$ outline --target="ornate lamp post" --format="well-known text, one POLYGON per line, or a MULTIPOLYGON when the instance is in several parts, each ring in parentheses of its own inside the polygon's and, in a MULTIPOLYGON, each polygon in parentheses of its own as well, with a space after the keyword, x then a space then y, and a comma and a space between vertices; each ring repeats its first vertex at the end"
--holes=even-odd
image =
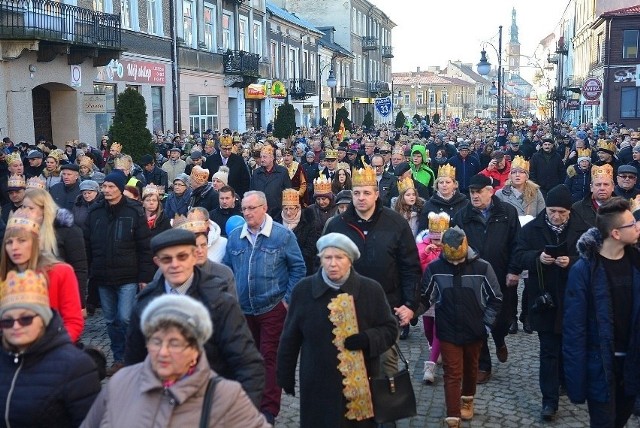
POLYGON ((328 78, 326 82, 327 86, 330 88, 331 94, 331 118, 332 118, 331 122, 332 128, 334 125, 334 120, 335 114, 334 109, 335 89, 337 85, 337 82, 333 68, 331 68, 329 72, 329 74, 328 78))
MULTIPOLYGON (((497 81, 497 88, 493 83, 489 93, 497 96, 497 126, 496 135, 500 129, 502 117, 502 38, 502 26, 499 26, 499 35, 498 48, 496 49, 492 44, 487 42, 486 44, 492 47, 496 52, 498 60, 497 81)), ((486 55, 486 50, 483 48, 481 52, 481 57, 480 61, 477 65, 477 73, 483 76, 487 76, 491 70, 491 65, 488 61, 486 55)))

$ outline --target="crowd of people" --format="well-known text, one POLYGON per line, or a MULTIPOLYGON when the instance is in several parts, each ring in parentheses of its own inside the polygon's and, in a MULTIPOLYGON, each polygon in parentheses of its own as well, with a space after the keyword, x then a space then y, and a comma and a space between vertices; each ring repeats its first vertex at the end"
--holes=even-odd
POLYGON ((456 124, 332 132, 329 128, 301 129, 288 139, 278 139, 263 131, 155 135, 155 151, 133 160, 123 145, 105 136, 96 148, 70 140, 62 150, 44 139, 31 146, 5 138, 0 153, 0 253, 0 322, 3 352, 0 391, 7 426, 196 426, 271 426, 278 420, 282 394, 300 394, 300 426, 378 426, 367 379, 398 373, 398 340, 406 339, 421 319, 430 357, 424 362, 423 381, 434 386, 442 369, 447 426, 456 427, 473 418, 476 385, 491 381, 494 362, 488 341, 492 338, 497 362, 507 362, 509 334, 537 332, 539 343, 540 418, 547 423, 556 419, 561 390, 575 403, 587 403, 592 427, 622 427, 635 410, 640 386, 640 256, 638 248, 640 209, 640 132, 614 124, 572 126, 560 123, 519 122, 497 129, 494 124, 476 120, 456 124), (84 321, 100 308, 112 354, 107 368, 105 355, 81 343, 84 321))

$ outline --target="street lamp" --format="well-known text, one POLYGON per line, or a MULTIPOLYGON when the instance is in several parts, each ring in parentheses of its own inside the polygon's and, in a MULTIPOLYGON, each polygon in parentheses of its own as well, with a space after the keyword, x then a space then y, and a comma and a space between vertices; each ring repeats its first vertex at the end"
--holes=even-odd
POLYGON ((327 86, 330 88, 331 96, 331 112, 332 122, 331 120, 332 128, 334 125, 334 118, 335 114, 334 109, 334 104, 335 94, 334 92, 337 85, 337 81, 335 75, 335 73, 333 67, 329 70, 329 74, 328 78, 326 82, 327 86))
POLYGON ((430 112, 433 94, 433 90, 430 86, 428 89, 428 111, 427 113, 430 118, 430 112))
MULTIPOLYGON (((497 96, 497 128, 496 132, 498 133, 501 125, 502 113, 502 62, 502 26, 499 26, 499 38, 497 50, 491 43, 484 43, 487 45, 491 46, 496 52, 498 60, 497 81, 497 87, 493 84, 489 91, 492 96, 497 96)), ((491 69, 491 65, 488 61, 484 47, 482 48, 480 61, 477 65, 477 73, 483 76, 487 76, 491 69)))

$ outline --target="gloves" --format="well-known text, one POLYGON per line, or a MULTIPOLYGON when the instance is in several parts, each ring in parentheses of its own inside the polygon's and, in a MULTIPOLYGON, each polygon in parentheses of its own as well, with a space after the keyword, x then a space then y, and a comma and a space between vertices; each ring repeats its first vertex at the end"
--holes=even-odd
POLYGON ((350 336, 344 339, 344 347, 349 350, 367 350, 369 347, 369 339, 367 335, 363 332, 361 332, 350 336))

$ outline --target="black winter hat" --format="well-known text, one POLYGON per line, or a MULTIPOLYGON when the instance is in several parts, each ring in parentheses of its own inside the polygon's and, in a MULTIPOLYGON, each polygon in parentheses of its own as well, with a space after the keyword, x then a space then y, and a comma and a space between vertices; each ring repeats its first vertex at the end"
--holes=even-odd
POLYGON ((546 207, 559 207, 570 210, 572 205, 572 198, 571 193, 567 187, 563 184, 559 184, 551 189, 547 194, 546 201, 546 207))

